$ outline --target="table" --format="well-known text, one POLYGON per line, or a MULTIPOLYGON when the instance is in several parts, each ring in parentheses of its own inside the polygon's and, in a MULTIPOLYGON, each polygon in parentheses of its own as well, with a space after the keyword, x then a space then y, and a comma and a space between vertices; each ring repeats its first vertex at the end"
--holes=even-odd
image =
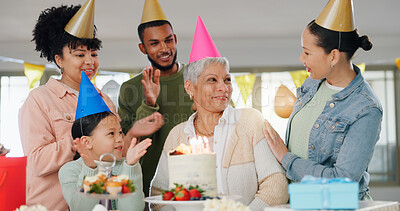
MULTIPOLYGON (((399 205, 400 203, 396 201, 359 201, 359 208, 355 211, 399 211, 399 205)), ((265 210, 263 211, 295 211, 292 209, 290 209, 290 204, 286 204, 284 205, 280 205, 278 206, 265 208, 265 210)))

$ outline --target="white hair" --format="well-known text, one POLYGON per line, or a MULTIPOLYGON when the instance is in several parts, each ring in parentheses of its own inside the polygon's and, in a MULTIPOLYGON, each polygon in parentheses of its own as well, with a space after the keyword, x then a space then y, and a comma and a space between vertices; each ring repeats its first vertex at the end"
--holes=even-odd
POLYGON ((202 73, 205 68, 211 64, 219 64, 224 65, 226 69, 229 74, 230 67, 229 69, 229 61, 224 57, 208 57, 203 59, 190 63, 185 67, 184 72, 184 81, 188 80, 194 83, 196 83, 197 80, 202 73))

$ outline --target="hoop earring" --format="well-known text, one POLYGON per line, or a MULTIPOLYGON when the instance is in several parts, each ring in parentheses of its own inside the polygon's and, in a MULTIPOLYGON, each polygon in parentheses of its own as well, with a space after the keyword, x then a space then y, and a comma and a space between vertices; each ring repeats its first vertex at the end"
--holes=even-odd
POLYGON ((331 69, 334 69, 334 65, 332 64, 330 65, 331 69))
POLYGON ((194 95, 190 94, 189 95, 190 100, 193 100, 193 96, 194 95))
POLYGON ((62 66, 60 69, 61 74, 63 74, 64 70, 64 68, 62 66))

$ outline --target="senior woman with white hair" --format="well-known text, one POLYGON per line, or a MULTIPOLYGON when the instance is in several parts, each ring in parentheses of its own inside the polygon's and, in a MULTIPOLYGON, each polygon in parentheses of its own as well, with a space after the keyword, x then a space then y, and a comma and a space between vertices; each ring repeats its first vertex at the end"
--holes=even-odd
POLYGON ((187 144, 190 138, 198 136, 204 136, 208 138, 211 150, 216 153, 217 167, 217 183, 218 193, 240 195, 240 201, 254 211, 262 210, 266 207, 286 203, 288 199, 288 183, 283 170, 271 152, 262 132, 264 125, 264 118, 260 112, 252 108, 236 109, 229 106, 232 92, 231 76, 229 72, 229 64, 227 59, 223 57, 213 57, 199 60, 191 63, 186 67, 184 72, 185 90, 193 100, 197 110, 188 120, 174 127, 168 135, 159 163, 158 169, 152 184, 151 195, 160 195, 162 190, 168 189, 168 163, 167 156, 169 151, 175 148, 181 143, 187 144))

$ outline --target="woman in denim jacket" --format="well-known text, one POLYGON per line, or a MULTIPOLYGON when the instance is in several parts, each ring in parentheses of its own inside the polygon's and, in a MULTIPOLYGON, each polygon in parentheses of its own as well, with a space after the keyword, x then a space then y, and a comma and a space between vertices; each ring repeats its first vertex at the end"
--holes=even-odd
POLYGON ((272 151, 277 159, 286 170, 287 178, 298 183, 306 175, 329 178, 342 177, 350 178, 359 183, 359 200, 370 199, 368 186, 369 176, 367 169, 372 157, 375 145, 379 138, 383 111, 379 100, 363 77, 359 68, 351 63, 351 58, 359 47, 369 51, 373 46, 366 35, 359 37, 357 30, 346 32, 331 30, 318 24, 318 19, 309 23, 302 35, 302 43, 303 51, 299 59, 305 66, 311 75, 297 91, 297 100, 292 113, 289 119, 286 134, 286 145, 269 123, 265 121, 266 129, 264 134, 272 151))

